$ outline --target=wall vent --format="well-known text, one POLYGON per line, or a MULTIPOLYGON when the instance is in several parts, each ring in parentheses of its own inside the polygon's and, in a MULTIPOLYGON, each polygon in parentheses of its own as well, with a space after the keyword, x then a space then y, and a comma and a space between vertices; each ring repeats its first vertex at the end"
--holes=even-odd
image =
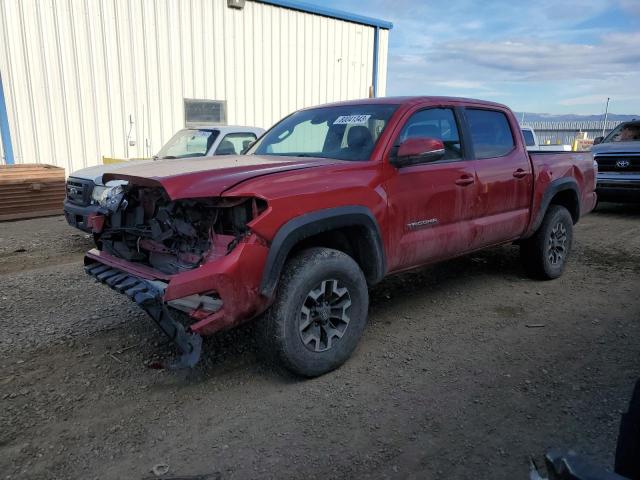
POLYGON ((184 98, 184 111, 185 127, 189 127, 214 124, 223 125, 227 125, 227 114, 226 101, 199 99, 188 99, 184 98))
POLYGON ((227 0, 227 4, 229 8, 243 9, 245 4, 245 0, 227 0))

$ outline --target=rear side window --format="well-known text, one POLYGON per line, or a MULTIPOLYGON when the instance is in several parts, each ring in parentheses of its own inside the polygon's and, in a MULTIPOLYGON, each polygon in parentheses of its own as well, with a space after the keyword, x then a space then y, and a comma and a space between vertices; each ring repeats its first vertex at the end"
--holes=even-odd
POLYGON ((526 147, 527 146, 535 146, 535 142, 532 131, 530 130, 523 129, 522 131, 524 138, 526 147))
POLYGON ((515 146, 513 136, 506 115, 502 112, 489 110, 471 109, 466 109, 466 114, 468 121, 476 158, 480 159, 498 157, 508 154, 515 146))

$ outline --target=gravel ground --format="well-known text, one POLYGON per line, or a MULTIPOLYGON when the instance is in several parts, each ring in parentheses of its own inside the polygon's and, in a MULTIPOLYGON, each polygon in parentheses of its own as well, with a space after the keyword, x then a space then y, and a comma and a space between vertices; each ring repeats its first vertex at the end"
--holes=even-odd
POLYGON ((610 468, 620 415, 625 410, 634 382, 640 375, 640 207, 605 204, 576 227, 574 249, 567 272, 559 281, 539 282, 526 279, 518 262, 517 247, 504 246, 387 279, 372 291, 369 325, 354 357, 339 370, 314 380, 302 380, 261 363, 251 326, 207 340, 205 360, 193 371, 176 373, 147 368, 149 362, 172 353, 146 316, 124 298, 91 280, 82 272, 82 253, 91 247, 91 238, 68 227, 61 217, 0 224, 0 479, 154 479, 153 466, 168 465, 165 478, 483 478, 527 478, 528 456, 540 458, 547 447, 569 447, 610 468))

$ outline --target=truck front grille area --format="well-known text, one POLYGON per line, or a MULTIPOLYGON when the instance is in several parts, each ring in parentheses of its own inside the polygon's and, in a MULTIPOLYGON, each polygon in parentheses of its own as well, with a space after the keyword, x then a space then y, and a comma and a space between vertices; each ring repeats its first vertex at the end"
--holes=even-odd
POLYGON ((90 204, 94 183, 89 180, 84 180, 70 177, 66 183, 66 196, 69 201, 77 205, 86 206, 90 204))
POLYGON ((622 155, 598 155, 594 157, 598 164, 598 171, 603 172, 617 172, 621 173, 630 172, 640 172, 640 155, 620 154, 622 155))

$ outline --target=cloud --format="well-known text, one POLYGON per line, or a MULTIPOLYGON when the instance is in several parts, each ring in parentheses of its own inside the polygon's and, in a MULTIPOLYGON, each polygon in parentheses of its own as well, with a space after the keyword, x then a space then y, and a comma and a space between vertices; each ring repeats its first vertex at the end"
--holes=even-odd
POLYGON ((466 39, 443 40, 417 54, 392 55, 390 62, 390 93, 401 92, 421 93, 415 89, 417 85, 447 95, 467 95, 509 103, 513 108, 520 109, 554 111, 583 106, 580 110, 588 114, 587 107, 596 108, 610 95, 617 107, 634 108, 630 113, 640 111, 640 51, 640 33, 627 33, 607 33, 590 39, 584 43, 541 40, 532 35, 527 38, 486 40, 466 39), (543 92, 536 97, 535 91, 543 92))
MULTIPOLYGON (((590 95, 587 95, 562 99, 558 103, 562 105, 570 106, 585 105, 593 105, 604 106, 606 102, 607 96, 602 94, 594 94, 590 95)), ((627 100, 634 99, 634 95, 617 95, 615 98, 616 101, 623 101, 627 100)))
POLYGON ((563 99, 558 102, 562 105, 570 106, 579 105, 604 105, 606 101, 606 96, 601 94, 595 94, 591 95, 587 95, 576 97, 563 99))
POLYGON ((517 41, 511 40, 493 42, 479 41, 455 41, 438 44, 427 54, 438 61, 456 61, 494 69, 507 75, 513 79, 518 77, 509 73, 514 72, 528 79, 573 78, 578 74, 585 78, 599 78, 603 76, 628 75, 640 72, 640 33, 632 34, 611 34, 603 37, 599 43, 588 44, 545 42, 532 38, 517 41))
POLYGON ((634 15, 640 16, 640 2, 637 0, 619 0, 619 3, 622 9, 634 15))
POLYGON ((516 110, 543 111, 562 113, 575 109, 572 113, 591 113, 601 102, 595 98, 612 97, 612 105, 632 114, 640 113, 640 0, 535 0, 531 2, 459 0, 441 2, 406 0, 369 0, 364 11, 363 3, 355 0, 321 0, 335 7, 393 21, 394 27, 390 34, 387 93, 391 95, 421 94, 473 96, 507 103, 516 110))
POLYGON ((463 89, 486 89, 487 87, 481 82, 469 80, 449 80, 447 81, 437 82, 437 84, 445 87, 463 89))

